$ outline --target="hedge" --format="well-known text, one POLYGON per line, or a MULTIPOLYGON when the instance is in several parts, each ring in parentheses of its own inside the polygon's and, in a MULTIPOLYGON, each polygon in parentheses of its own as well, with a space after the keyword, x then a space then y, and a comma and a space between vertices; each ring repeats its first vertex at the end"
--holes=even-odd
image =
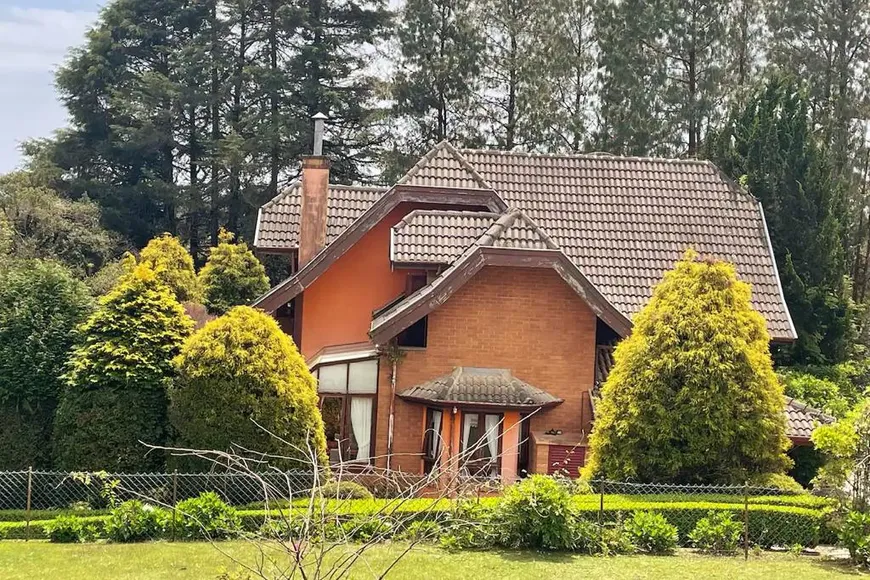
MULTIPOLYGON (((749 507, 749 521, 750 543, 762 546, 801 544, 811 546, 821 543, 833 543, 836 539, 825 523, 828 510, 784 505, 768 505, 751 503, 749 507)), ((687 545, 688 536, 699 520, 711 511, 730 511, 739 522, 743 519, 743 507, 734 503, 712 502, 614 501, 609 506, 606 497, 603 518, 606 522, 620 521, 630 516, 632 512, 640 510, 658 512, 678 528, 681 544, 687 545)), ((328 500, 323 508, 326 512, 342 518, 370 515, 398 515, 408 523, 418 520, 449 518, 454 505, 450 500, 412 499, 403 501, 371 499, 367 500, 328 500)), ((265 520, 268 513, 273 519, 287 514, 287 510, 238 510, 243 529, 250 531, 258 530, 265 520)), ((27 538, 26 523, 22 521, 0 522, 0 535, 12 539, 27 538)), ((578 496, 575 501, 582 518, 594 522, 598 520, 599 506, 590 501, 588 496, 578 496)), ((30 539, 46 538, 44 526, 51 520, 38 520, 30 522, 30 539)), ((81 516, 101 530, 108 516, 104 515, 81 516)), ((481 508, 493 509, 499 498, 480 499, 481 508)), ((301 514, 305 512, 304 501, 295 502, 292 511, 301 514)))

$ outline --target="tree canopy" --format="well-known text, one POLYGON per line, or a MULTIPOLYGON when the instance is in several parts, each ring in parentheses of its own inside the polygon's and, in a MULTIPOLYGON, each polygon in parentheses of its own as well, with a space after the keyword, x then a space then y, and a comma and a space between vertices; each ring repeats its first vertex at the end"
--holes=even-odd
POLYGON ((181 244, 177 238, 167 233, 152 239, 142 250, 139 257, 140 262, 147 264, 155 273, 158 279, 168 287, 178 301, 182 303, 200 300, 200 294, 193 260, 190 254, 181 244))
POLYGON ((769 338, 763 317, 751 308, 749 284, 738 281, 733 266, 726 263, 702 260, 690 250, 655 289, 649 304, 635 316, 632 334, 616 346, 614 367, 604 385, 591 438, 585 475, 646 482, 743 482, 749 476, 784 472, 790 463, 785 454, 789 443, 785 435, 784 401, 782 388, 774 373, 768 347, 769 338))
POLYGON ((323 424, 318 407, 316 383, 298 349, 271 316, 249 307, 237 306, 222 316, 208 323, 188 340, 176 360, 178 376, 170 392, 172 424, 178 437, 177 445, 185 448, 226 451, 234 445, 257 452, 282 457, 287 459, 269 459, 272 463, 286 467, 310 465, 312 452, 325 463, 326 444, 323 424))
POLYGON ((54 448, 58 465, 63 469, 148 471, 162 468, 164 458, 161 453, 150 453, 142 443, 161 445, 167 443, 167 389, 174 372, 171 362, 194 325, 171 293, 147 264, 132 266, 110 293, 100 299, 98 308, 80 328, 81 340, 72 353, 56 418, 54 448))

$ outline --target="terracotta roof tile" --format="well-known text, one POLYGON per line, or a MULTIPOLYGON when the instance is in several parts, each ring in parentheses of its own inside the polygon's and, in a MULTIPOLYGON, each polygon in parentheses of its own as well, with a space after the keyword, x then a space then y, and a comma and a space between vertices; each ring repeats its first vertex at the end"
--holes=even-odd
POLYGON ((517 378, 507 369, 478 368, 473 367, 456 367, 452 373, 433 379, 410 388, 399 394, 402 398, 439 404, 448 404, 461 403, 490 405, 508 408, 549 406, 561 403, 561 399, 555 397, 517 378))
POLYGON ((445 187, 467 189, 492 189, 455 148, 446 141, 442 141, 423 157, 398 181, 397 185, 425 186, 430 187, 445 187))
POLYGON ((787 437, 794 439, 809 439, 814 429, 821 424, 829 424, 835 421, 833 417, 792 398, 786 397, 787 437))
POLYGON ((488 212, 475 212, 428 210, 414 210, 393 227, 392 249, 393 261, 404 263, 425 263, 450 264, 457 258, 488 229, 491 224, 499 218, 500 214, 488 212))
MULTIPOLYGON (((261 207, 259 215, 254 245, 261 249, 295 249, 298 244, 299 220, 301 205, 301 184, 297 181, 290 185, 280 194, 261 207)), ((328 193, 327 220, 327 243, 331 243, 338 235, 348 227, 369 207, 379 198, 387 192, 386 188, 374 187, 330 185, 328 193)))

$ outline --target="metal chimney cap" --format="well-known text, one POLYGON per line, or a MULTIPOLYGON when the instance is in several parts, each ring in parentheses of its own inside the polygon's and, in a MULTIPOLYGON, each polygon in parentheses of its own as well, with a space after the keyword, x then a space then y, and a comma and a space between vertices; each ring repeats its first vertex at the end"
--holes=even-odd
POLYGON ((329 117, 325 114, 321 112, 315 113, 312 117, 313 120, 327 120, 329 117))

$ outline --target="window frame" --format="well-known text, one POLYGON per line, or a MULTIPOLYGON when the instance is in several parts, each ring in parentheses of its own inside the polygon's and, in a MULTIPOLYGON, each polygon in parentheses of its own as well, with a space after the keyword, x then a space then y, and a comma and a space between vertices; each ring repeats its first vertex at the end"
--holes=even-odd
POLYGON ((327 454, 332 449, 339 448, 340 464, 344 466, 367 466, 372 465, 375 454, 377 423, 378 392, 380 373, 380 358, 366 358, 360 359, 332 362, 319 364, 311 371, 317 383, 318 409, 322 411, 325 399, 341 399, 341 412, 339 441, 327 440, 327 454), (371 430, 369 448, 369 456, 367 460, 362 461, 355 459, 358 452, 351 422, 351 402, 353 398, 366 398, 372 400, 371 430), (350 370, 353 363, 375 361, 376 365, 375 376, 375 391, 371 393, 362 393, 350 392, 350 370), (345 374, 344 392, 320 392, 320 370, 325 367, 341 366, 345 367, 345 374), (341 444, 346 441, 346 445, 341 444))
POLYGON ((466 467, 470 463, 482 463, 484 459, 463 459, 459 467, 460 473, 467 470, 466 477, 486 479, 501 477, 502 471, 503 439, 504 431, 504 412, 497 413, 490 410, 470 408, 461 412, 459 451, 460 449, 460 458, 465 454, 464 443, 462 439, 462 434, 464 430, 465 418, 468 415, 477 415, 478 419, 478 426, 482 421, 485 426, 485 417, 488 415, 494 415, 499 417, 497 455, 494 462, 491 459, 485 464, 494 463, 495 469, 494 475, 480 473, 485 469, 482 467, 475 467, 476 471, 473 472, 466 467))

